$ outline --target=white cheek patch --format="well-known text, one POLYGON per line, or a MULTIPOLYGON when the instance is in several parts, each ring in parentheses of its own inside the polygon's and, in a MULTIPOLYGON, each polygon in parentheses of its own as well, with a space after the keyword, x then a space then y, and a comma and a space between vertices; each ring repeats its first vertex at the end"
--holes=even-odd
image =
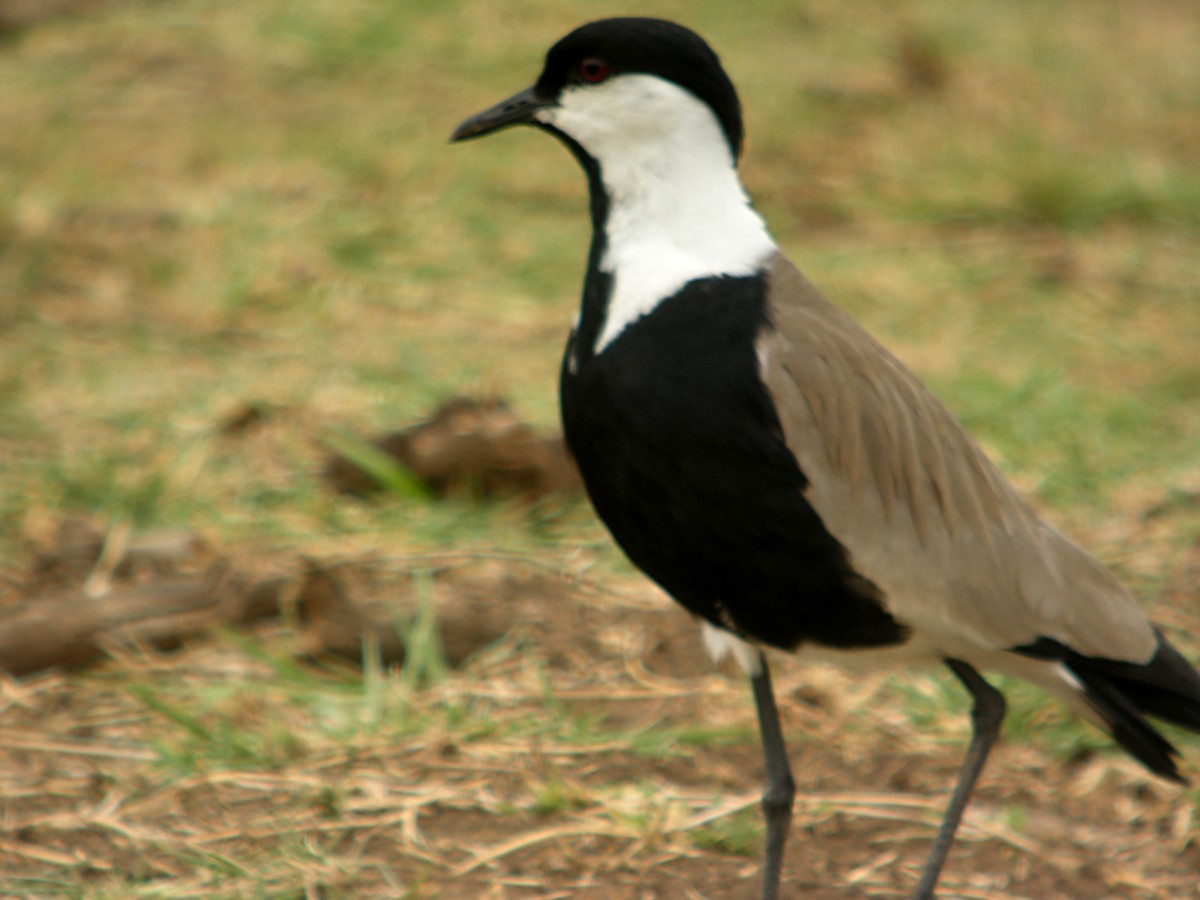
POLYGON ((539 119, 575 139, 597 162, 610 205, 605 228, 606 248, 599 266, 613 276, 613 290, 604 324, 593 350, 598 354, 627 327, 693 280, 719 275, 746 276, 758 273, 776 247, 760 217, 753 211, 742 188, 728 141, 711 109, 691 93, 669 81, 646 75, 623 75, 601 85, 567 88, 556 105, 539 112, 539 119))

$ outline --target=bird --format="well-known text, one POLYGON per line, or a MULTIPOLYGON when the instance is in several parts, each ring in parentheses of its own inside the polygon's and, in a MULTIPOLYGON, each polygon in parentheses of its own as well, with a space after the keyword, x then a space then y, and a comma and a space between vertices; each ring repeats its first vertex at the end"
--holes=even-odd
POLYGON ((972 732, 962 767, 913 895, 932 898, 959 823, 1006 715, 1006 698, 980 672, 998 672, 1034 683, 1098 726, 1154 774, 1183 784, 1178 750, 1145 718, 1149 715, 1200 732, 1200 674, 1147 618, 1127 589, 1100 563, 1032 510, 944 405, 891 353, 807 280, 778 247, 738 177, 744 137, 740 96, 714 50, 693 30, 662 19, 618 16, 582 24, 553 44, 533 85, 463 121, 450 137, 456 143, 526 124, 564 143, 586 174, 592 232, 579 312, 567 340, 559 382, 562 430, 598 516, 634 565, 697 618, 713 659, 731 655, 749 677, 765 757, 763 899, 777 899, 796 790, 771 681, 767 650, 858 666, 946 666, 970 693, 972 732))

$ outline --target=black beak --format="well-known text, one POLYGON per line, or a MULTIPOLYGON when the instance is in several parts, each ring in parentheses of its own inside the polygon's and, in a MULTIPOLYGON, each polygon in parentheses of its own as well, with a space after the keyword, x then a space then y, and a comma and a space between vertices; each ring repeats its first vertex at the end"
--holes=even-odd
POLYGON ((553 105, 554 101, 539 96, 534 87, 530 87, 461 123, 449 138, 452 143, 483 136, 513 125, 531 123, 537 111, 546 107, 553 105))

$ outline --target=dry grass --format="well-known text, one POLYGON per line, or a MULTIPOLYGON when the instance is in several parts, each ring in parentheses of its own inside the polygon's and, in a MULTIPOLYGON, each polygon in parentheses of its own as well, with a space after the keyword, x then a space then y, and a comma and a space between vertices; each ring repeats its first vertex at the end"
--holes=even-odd
MULTIPOLYGON (((756 877, 758 757, 741 680, 705 672, 691 622, 638 582, 549 574, 540 564, 463 558, 443 571, 436 591, 488 590, 502 603, 541 605, 543 616, 437 684, 417 687, 401 674, 296 668, 285 630, 260 631, 260 650, 238 639, 204 643, 171 657, 126 650, 88 679, 51 674, 1 686, 5 872, 17 896, 272 896, 609 897, 745 897, 756 877)), ((946 716, 947 684, 876 677, 864 680, 822 669, 785 669, 779 681, 802 789, 789 874, 819 897, 902 896, 914 883, 922 847, 933 831, 968 728, 960 697, 946 716), (923 704, 937 711, 915 728, 923 704)), ((1009 740, 998 753, 968 820, 945 887, 945 897, 1195 897, 1194 804, 1176 790, 1149 780, 1124 757, 1081 750, 1068 762, 1050 757, 1043 738, 1031 745, 1009 740)), ((1063 715, 1017 691, 1014 728, 1063 729, 1063 715)), ((361 593, 377 592, 412 569, 405 561, 393 571, 378 563, 356 585, 361 593)))
MULTIPOLYGON (((499 604, 543 603, 545 626, 519 631, 447 678, 294 665, 285 623, 247 639, 227 635, 168 656, 123 648, 99 671, 0 683, 0 895, 90 897, 746 897, 756 876, 758 753, 745 686, 703 663, 690 624, 629 572, 582 506, 344 501, 318 483, 324 429, 387 430, 460 391, 505 393, 535 423, 554 423, 553 382, 587 241, 582 180, 560 147, 526 133, 463 149, 443 146, 457 120, 531 79, 545 44, 579 19, 580 9, 559 1, 384 4, 314 0, 220 7, 204 3, 124 4, 113 1, 3 39, 0 64, 0 602, 21 599, 33 550, 71 513, 120 527, 185 526, 218 548, 291 570, 303 553, 389 575, 357 586, 377 601, 436 554, 457 553, 434 592, 491 591, 499 604), (225 417, 248 401, 268 414, 236 437, 221 432, 225 417)), ((820 285, 902 354, 948 401, 1036 503, 1122 573, 1191 658, 1198 658, 1200 383, 1200 191, 1195 53, 1200 23, 1188 6, 1163 0, 973 5, 917 0, 879 11, 837 2, 731 4, 661 0, 647 9, 691 23, 714 40, 741 87, 749 121, 745 180, 784 246, 820 285)), ((1196 794, 1158 785, 1034 693, 1012 685, 1015 711, 946 877, 946 897, 1197 897, 1196 794)), ((922 676, 857 678, 784 666, 778 677, 803 795, 787 875, 809 897, 897 896, 910 889, 967 732, 962 699, 946 681, 922 676)), ((1197 742, 1179 737, 1195 773, 1197 742)))

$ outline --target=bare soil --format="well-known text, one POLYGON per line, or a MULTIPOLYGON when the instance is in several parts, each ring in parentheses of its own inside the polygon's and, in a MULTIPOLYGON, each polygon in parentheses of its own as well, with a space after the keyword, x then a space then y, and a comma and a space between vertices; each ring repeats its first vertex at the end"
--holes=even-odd
MULTIPOLYGON (((601 578, 520 559, 451 556, 431 561, 442 630, 449 642, 480 634, 482 609, 509 625, 440 683, 407 697, 422 727, 331 741, 273 680, 271 666, 235 642, 202 638, 173 653, 119 646, 99 669, 0 681, 0 859, 14 896, 52 896, 91 886, 92 896, 130 896, 131 884, 164 896, 740 898, 756 895, 761 841, 756 801, 763 770, 748 692, 740 674, 711 668, 690 618, 636 578, 601 578), (185 729, 148 709, 129 684, 208 690, 242 682, 261 684, 198 716, 212 728, 260 734, 265 720, 276 723, 281 750, 257 760, 168 764, 187 748, 185 729), (470 726, 453 727, 447 708, 474 708, 470 726), (638 734, 677 734, 654 748, 637 745, 638 734), (591 723, 586 734, 572 735, 577 722, 591 723)), ((896 675, 852 676, 777 660, 776 679, 800 793, 785 872, 786 896, 833 898, 905 896, 915 882, 965 747, 967 718, 946 716, 925 730, 897 706, 896 675)), ((1184 791, 1152 779, 1119 754, 1083 754, 1065 763, 1047 746, 1010 739, 1001 744, 986 771, 945 874, 940 896, 970 898, 1180 898, 1200 896, 1194 806, 1184 791)), ((329 560, 343 588, 364 606, 404 603, 403 576, 413 560, 329 560)), ((255 626, 254 640, 267 647, 310 646, 279 620, 255 626)), ((287 569, 287 560, 257 560, 263 568, 287 569)))

